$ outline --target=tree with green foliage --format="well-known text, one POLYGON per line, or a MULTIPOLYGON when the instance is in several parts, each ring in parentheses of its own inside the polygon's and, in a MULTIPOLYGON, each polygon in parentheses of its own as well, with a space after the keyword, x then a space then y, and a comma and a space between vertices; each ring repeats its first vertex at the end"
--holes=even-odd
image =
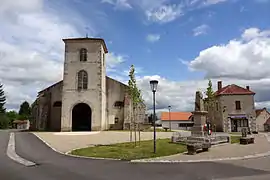
POLYGON ((6 99, 3 87, 3 84, 0 84, 0 129, 4 129, 8 128, 9 124, 9 119, 7 118, 5 112, 6 114, 6 108, 4 106, 6 102, 6 99))
POLYGON ((18 119, 23 120, 28 120, 30 117, 31 113, 31 109, 29 103, 26 101, 24 101, 20 106, 19 115, 18 119))
POLYGON ((206 95, 206 96, 205 100, 208 112, 208 119, 213 126, 212 122, 213 123, 214 122, 214 118, 215 104, 215 97, 214 92, 212 86, 212 82, 209 78, 208 85, 208 86, 205 93, 206 95))
MULTIPOLYGON (((130 78, 128 82, 128 93, 131 99, 132 103, 132 113, 131 122, 134 126, 135 136, 135 146, 136 144, 136 130, 137 122, 136 122, 138 114, 137 113, 138 108, 141 103, 143 103, 142 94, 141 96, 141 91, 137 86, 137 84, 135 74, 135 69, 134 65, 131 65, 129 73, 129 78, 130 78)), ((131 142, 132 140, 132 128, 130 128, 131 136, 131 142)))
POLYGON ((15 111, 10 111, 6 112, 6 115, 12 125, 12 123, 13 121, 18 119, 19 116, 17 112, 15 111))

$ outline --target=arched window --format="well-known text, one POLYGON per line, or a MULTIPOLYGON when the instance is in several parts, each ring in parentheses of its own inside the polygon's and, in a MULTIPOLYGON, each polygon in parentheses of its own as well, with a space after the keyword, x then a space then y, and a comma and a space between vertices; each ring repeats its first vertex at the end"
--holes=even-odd
POLYGON ((83 48, 81 49, 80 50, 80 61, 87 61, 87 49, 83 48))
POLYGON ((86 90, 88 87, 88 75, 86 71, 82 70, 78 72, 78 84, 77 89, 80 90, 86 90))

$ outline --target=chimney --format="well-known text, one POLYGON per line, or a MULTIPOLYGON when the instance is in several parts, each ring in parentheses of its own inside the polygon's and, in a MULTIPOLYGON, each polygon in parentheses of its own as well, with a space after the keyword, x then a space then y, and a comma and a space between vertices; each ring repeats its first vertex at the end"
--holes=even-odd
POLYGON ((245 87, 247 88, 245 89, 250 90, 250 87, 248 86, 245 87))
POLYGON ((218 89, 219 91, 222 87, 222 81, 218 81, 218 85, 217 83, 218 87, 218 89))

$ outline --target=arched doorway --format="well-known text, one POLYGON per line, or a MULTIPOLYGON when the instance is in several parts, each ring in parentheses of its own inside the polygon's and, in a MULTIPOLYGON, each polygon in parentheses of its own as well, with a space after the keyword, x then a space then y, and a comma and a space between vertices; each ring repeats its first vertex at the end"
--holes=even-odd
POLYGON ((72 131, 91 131, 91 121, 92 113, 91 109, 87 104, 83 103, 79 103, 73 107, 72 114, 72 131))

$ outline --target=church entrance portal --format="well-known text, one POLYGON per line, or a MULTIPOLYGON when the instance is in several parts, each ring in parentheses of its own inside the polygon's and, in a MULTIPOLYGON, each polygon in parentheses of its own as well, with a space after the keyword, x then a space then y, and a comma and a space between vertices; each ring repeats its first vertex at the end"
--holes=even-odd
POLYGON ((92 113, 91 109, 87 104, 83 103, 79 103, 73 107, 72 114, 72 131, 91 131, 91 121, 92 113))

